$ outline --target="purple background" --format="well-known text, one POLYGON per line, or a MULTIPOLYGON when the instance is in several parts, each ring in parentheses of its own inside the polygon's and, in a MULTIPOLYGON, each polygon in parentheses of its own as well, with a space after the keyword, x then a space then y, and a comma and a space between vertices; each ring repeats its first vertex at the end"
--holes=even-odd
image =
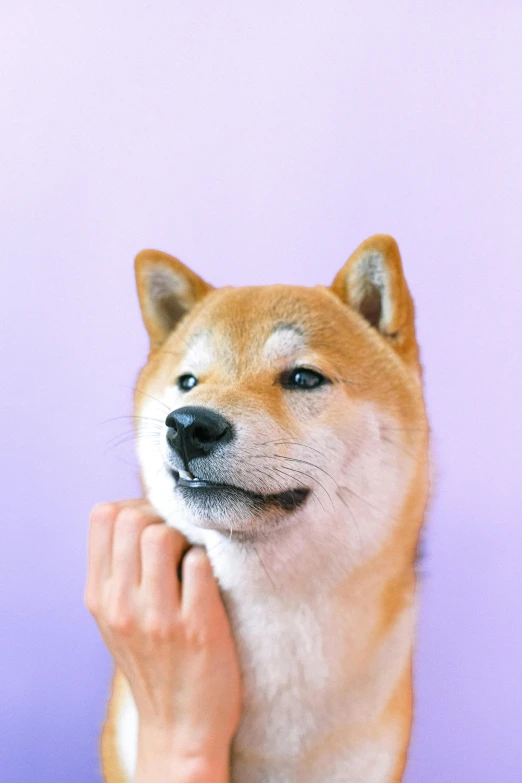
POLYGON ((357 244, 371 233, 390 232, 398 239, 417 307, 437 477, 427 533, 416 670, 417 717, 407 783, 516 783, 522 779, 522 677, 520 485, 521 428, 522 8, 520 0, 487 2, 181 2, 4 2, 0 11, 1 110, 0 283, 3 523, 0 556, 1 643, 0 768, 4 783, 98 781, 97 742, 112 664, 83 603, 88 512, 96 501, 137 495, 138 485, 132 442, 107 450, 111 438, 129 431, 126 421, 100 422, 131 412, 131 388, 148 347, 135 296, 132 261, 139 248, 157 247, 174 253, 215 284, 328 283, 357 244))

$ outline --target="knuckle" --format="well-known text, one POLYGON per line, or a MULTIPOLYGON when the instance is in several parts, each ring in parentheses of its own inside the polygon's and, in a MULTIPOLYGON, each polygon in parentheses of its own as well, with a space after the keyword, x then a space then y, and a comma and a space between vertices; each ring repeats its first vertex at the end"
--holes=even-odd
POLYGON ((143 622, 143 631, 151 640, 160 642, 171 641, 177 636, 178 629, 178 625, 173 617, 164 616, 156 612, 149 612, 146 616, 143 622))
POLYGON ((167 534, 172 541, 176 544, 182 547, 184 546, 188 546, 188 542, 185 536, 178 530, 176 528, 170 527, 166 524, 164 525, 167 534))
POLYGON ((142 534, 142 544, 145 548, 154 550, 163 548, 167 543, 169 536, 169 530, 165 524, 151 524, 145 528, 142 534))
POLYGON ((197 650, 201 650, 210 647, 212 642, 211 635, 209 628, 206 626, 195 624, 190 624, 186 629, 186 639, 190 648, 197 650))
POLYGON ((95 505, 91 511, 90 518, 91 525, 106 525, 114 522, 118 514, 118 507, 116 503, 100 503, 95 505))
POLYGON ((106 618, 107 624, 112 631, 120 635, 128 635, 135 629, 135 620, 134 615, 127 603, 120 599, 113 599, 109 604, 106 613, 106 618))
POLYGON ((214 572, 206 551, 200 547, 192 547, 185 556, 185 560, 184 567, 194 580, 206 591, 211 590, 214 579, 214 572))
POLYGON ((128 614, 114 613, 109 616, 108 625, 113 632, 121 636, 128 636, 134 629, 134 623, 132 619, 128 614))
POLYGON ((118 514, 117 525, 126 528, 132 528, 137 527, 143 524, 146 515, 138 508, 122 508, 118 514))
POLYGON ((203 571, 211 571, 211 566, 210 561, 206 552, 201 546, 195 546, 189 550, 186 556, 188 563, 191 568, 203 571))
POLYGON ((95 617, 99 612, 100 607, 98 597, 90 588, 85 590, 84 597, 84 603, 89 612, 95 617))

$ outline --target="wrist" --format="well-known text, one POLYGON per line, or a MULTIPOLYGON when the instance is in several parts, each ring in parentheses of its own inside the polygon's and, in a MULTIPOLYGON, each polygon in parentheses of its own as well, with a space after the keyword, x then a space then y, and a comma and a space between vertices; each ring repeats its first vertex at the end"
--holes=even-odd
POLYGON ((228 757, 225 759, 215 759, 204 757, 193 758, 183 757, 178 757, 175 763, 176 772, 175 777, 176 783, 229 783, 229 764, 228 757))
POLYGON ((138 754, 136 772, 134 783, 229 783, 230 745, 225 743, 219 746, 202 743, 192 746, 186 742, 181 742, 177 734, 167 727, 140 726, 138 746, 138 754))
POLYGON ((147 762, 138 759, 138 763, 134 783, 229 783, 229 767, 228 758, 226 761, 200 757, 189 758, 172 755, 167 759, 157 759, 147 762))

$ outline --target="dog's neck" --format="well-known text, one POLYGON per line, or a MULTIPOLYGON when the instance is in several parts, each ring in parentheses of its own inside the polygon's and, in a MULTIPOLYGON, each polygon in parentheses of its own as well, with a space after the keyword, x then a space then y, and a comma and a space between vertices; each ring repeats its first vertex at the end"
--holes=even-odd
MULTIPOLYGON (((389 779, 364 764, 380 764, 385 755, 395 760, 407 740, 409 726, 400 726, 400 719, 382 734, 382 752, 377 753, 374 743, 384 711, 394 709, 394 700, 408 698, 415 597, 415 575, 412 554, 392 540, 369 562, 340 571, 336 566, 336 552, 331 550, 334 537, 317 542, 297 529, 283 534, 283 538, 247 545, 211 535, 207 544, 232 623, 243 672, 244 700, 242 719, 234 747, 238 779, 256 780, 256 767, 265 771, 273 764, 273 775, 283 774, 282 780, 333 779, 325 766, 334 746, 341 755, 349 754, 353 742, 354 770, 359 763, 365 783, 389 779), (308 769, 318 765, 317 775, 301 773, 296 779, 296 759, 308 769), (366 736, 371 737, 367 762, 363 758, 366 736)), ((349 562, 345 552, 339 562, 349 562)))
POLYGON ((239 541, 229 534, 185 526, 183 514, 170 521, 193 541, 206 546, 228 610, 239 655, 243 678, 243 711, 232 754, 232 781, 318 783, 323 780, 356 783, 389 783, 400 780, 405 761, 412 719, 411 665, 415 593, 415 553, 426 500, 427 486, 425 463, 419 459, 410 482, 383 484, 366 488, 354 486, 339 516, 321 517, 313 507, 302 516, 294 515, 289 524, 251 541, 239 541))

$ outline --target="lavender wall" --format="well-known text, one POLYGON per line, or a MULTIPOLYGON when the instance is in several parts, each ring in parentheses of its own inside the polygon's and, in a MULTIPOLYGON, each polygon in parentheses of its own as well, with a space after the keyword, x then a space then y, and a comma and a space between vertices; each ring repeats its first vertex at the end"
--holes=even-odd
POLYGON ((131 388, 147 347, 134 292, 132 256, 150 245, 175 253, 214 283, 329 282, 354 247, 371 232, 390 232, 398 238, 417 306, 436 465, 436 481, 427 534, 417 662, 417 719, 407 783, 514 783, 522 780, 522 658, 520 536, 522 266, 520 236, 522 209, 522 7, 519 0, 452 2, 205 2, 4 2, 0 10, 1 112, 0 277, 2 460, 1 622, 0 777, 5 783, 98 781, 96 744, 110 675, 110 660, 83 605, 88 511, 96 501, 135 495, 139 487, 131 442, 106 450, 112 438, 129 430, 124 422, 100 423, 131 411, 131 388))

